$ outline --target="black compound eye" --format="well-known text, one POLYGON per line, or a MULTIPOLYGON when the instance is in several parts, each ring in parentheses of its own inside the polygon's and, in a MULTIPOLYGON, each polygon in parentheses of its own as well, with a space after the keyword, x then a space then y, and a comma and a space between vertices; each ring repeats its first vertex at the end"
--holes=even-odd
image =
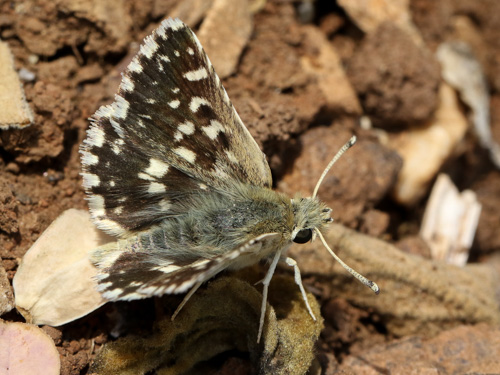
POLYGON ((293 242, 301 244, 303 244, 311 240, 312 238, 312 230, 310 229, 303 229, 298 232, 293 240, 293 242))

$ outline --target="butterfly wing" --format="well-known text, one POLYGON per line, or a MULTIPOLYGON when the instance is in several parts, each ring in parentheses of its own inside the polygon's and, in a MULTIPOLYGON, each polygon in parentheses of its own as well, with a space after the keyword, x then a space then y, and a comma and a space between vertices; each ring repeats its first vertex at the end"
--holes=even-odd
POLYGON ((239 263, 246 258, 259 258, 263 249, 274 248, 281 239, 281 235, 277 233, 268 233, 251 240, 242 246, 212 259, 200 258, 190 260, 180 256, 181 251, 157 251, 153 248, 149 248, 145 251, 141 251, 140 241, 139 237, 118 242, 106 245, 97 249, 94 253, 94 262, 98 263, 99 275, 98 273, 99 290, 105 298, 113 301, 120 300, 132 300, 167 294, 186 292, 196 284, 204 282, 223 270, 239 263))
POLYGON ((193 32, 178 19, 167 19, 144 42, 124 73, 120 87, 113 103, 100 108, 91 120, 91 126, 81 148, 84 186, 88 196, 90 210, 94 221, 99 228, 111 234, 123 237, 179 212, 180 203, 189 195, 212 189, 228 190, 234 180, 257 186, 270 187, 272 183, 271 174, 265 157, 237 114, 210 62, 193 32))

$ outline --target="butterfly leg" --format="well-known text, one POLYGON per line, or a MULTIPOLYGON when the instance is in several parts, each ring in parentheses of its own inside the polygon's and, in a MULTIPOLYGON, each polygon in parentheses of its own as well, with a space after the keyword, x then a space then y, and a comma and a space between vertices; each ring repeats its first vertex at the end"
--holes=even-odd
POLYGON ((173 314, 171 318, 171 321, 173 321, 183 307, 202 284, 202 282, 198 282, 193 286, 184 298, 173 314))
POLYGON ((263 293, 261 309, 261 313, 259 325, 259 329, 257 339, 257 343, 259 343, 262 334, 265 317, 267 302, 268 288, 273 275, 275 271, 277 265, 281 257, 281 251, 278 251, 275 255, 270 265, 267 273, 265 277, 262 281, 263 285, 263 293))
POLYGON ((308 299, 306 295, 306 293, 302 283, 300 271, 298 266, 295 260, 289 257, 285 257, 281 259, 283 261, 289 266, 293 267, 294 271, 294 279, 296 284, 298 285, 305 303, 308 311, 312 318, 316 321, 316 318, 309 304, 308 299))

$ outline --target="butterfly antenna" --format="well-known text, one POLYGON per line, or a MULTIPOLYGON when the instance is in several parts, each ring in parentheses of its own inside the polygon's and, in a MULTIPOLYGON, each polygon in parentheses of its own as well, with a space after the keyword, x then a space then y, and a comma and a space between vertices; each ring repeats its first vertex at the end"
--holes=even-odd
POLYGON ((317 193, 322 182, 326 175, 339 158, 350 148, 355 144, 356 140, 356 136, 352 136, 350 139, 337 153, 327 166, 323 172, 316 185, 313 193, 312 198, 316 197, 317 193))
POLYGON ((350 267, 341 260, 331 249, 326 242, 321 232, 317 228, 315 230, 321 240, 323 244, 330 253, 342 266, 344 268, 362 283, 371 289, 375 294, 379 294, 380 290, 376 283, 368 279, 350 267))

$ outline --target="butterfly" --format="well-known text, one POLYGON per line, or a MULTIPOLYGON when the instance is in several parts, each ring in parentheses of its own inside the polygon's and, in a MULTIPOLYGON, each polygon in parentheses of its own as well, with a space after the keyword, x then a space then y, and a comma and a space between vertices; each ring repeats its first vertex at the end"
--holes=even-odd
POLYGON ((285 254, 292 243, 305 243, 319 237, 330 252, 350 272, 378 294, 378 286, 346 266, 325 243, 322 232, 331 221, 331 209, 317 198, 317 190, 327 171, 344 151, 354 144, 354 138, 343 147, 325 170, 312 196, 305 198, 298 195, 293 198, 272 190, 271 172, 265 156, 239 117, 195 34, 179 19, 167 19, 145 40, 125 71, 113 104, 100 107, 91 119, 91 125, 80 148, 83 183, 93 221, 102 230, 117 237, 117 241, 95 249, 90 256, 98 271, 98 289, 109 301, 130 300, 175 293, 188 293, 174 315, 203 283, 224 270, 237 270, 265 259, 271 263, 263 281, 263 298, 257 340, 261 338, 265 317, 268 286, 279 261, 293 268, 295 279, 311 317, 315 318, 307 300, 297 263, 285 254))

